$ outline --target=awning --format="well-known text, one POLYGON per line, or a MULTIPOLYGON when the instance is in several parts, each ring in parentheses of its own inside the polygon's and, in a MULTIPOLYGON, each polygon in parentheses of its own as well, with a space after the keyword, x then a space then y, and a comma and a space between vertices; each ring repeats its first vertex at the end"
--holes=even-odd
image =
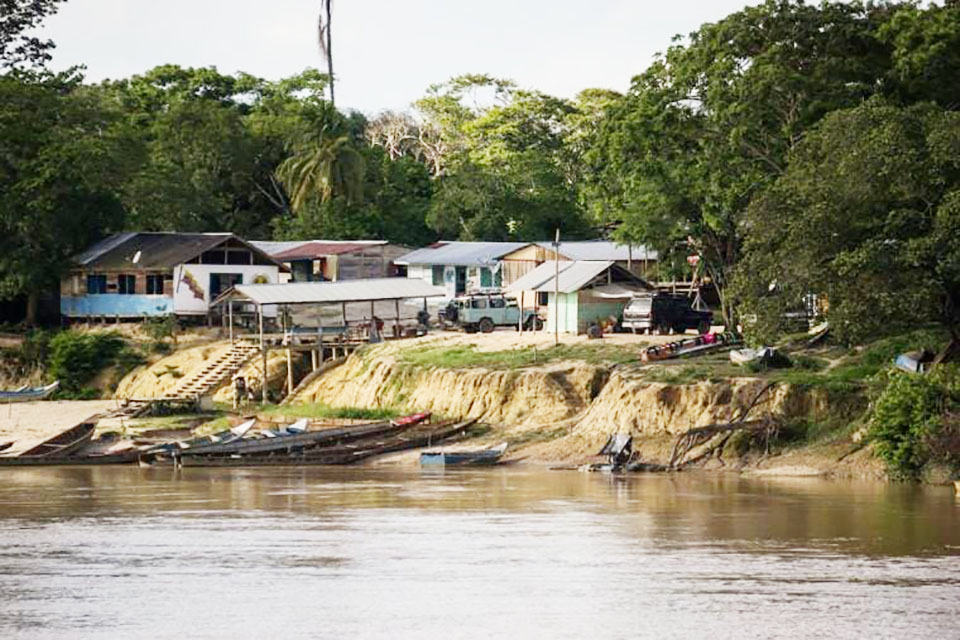
POLYGON ((211 305, 217 305, 230 300, 242 300, 265 305, 325 304, 407 299, 411 298, 446 297, 445 291, 416 278, 395 278, 362 279, 331 282, 302 282, 278 284, 248 284, 236 285, 219 296, 211 305))

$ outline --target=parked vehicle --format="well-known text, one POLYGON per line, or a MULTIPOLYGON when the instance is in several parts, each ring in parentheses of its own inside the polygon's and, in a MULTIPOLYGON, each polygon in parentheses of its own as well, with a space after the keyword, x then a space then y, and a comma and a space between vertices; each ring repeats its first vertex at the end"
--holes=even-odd
MULTIPOLYGON (((482 332, 490 333, 498 326, 508 326, 517 327, 521 316, 521 311, 515 299, 506 297, 501 294, 484 293, 462 296, 455 299, 438 313, 442 326, 460 326, 468 333, 482 332)), ((543 320, 531 310, 524 310, 523 314, 524 320, 524 328, 528 330, 540 330, 543 326, 543 320)))
POLYGON ((674 295, 661 293, 634 298, 624 309, 622 325, 625 329, 630 329, 635 333, 639 332, 665 334, 672 332, 683 333, 689 329, 696 329, 701 335, 709 332, 713 318, 712 312, 693 309, 689 298, 682 295, 674 295))

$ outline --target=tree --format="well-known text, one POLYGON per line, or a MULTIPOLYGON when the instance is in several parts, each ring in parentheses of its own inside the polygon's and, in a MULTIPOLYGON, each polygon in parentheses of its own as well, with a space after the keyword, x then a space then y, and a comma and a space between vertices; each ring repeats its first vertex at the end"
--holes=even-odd
POLYGON ((337 196, 344 198, 347 203, 357 202, 362 196, 365 167, 361 154, 356 150, 350 137, 345 134, 338 134, 325 125, 319 131, 307 133, 293 145, 293 153, 277 169, 278 176, 291 195, 291 205, 294 211, 302 210, 312 198, 317 198, 321 204, 337 196))
POLYGON ((50 40, 41 40, 33 36, 24 35, 24 32, 37 27, 43 19, 57 11, 62 0, 0 0, 0 70, 18 66, 41 66, 51 58, 49 51, 56 45, 50 40))
POLYGON ((674 253, 697 254, 720 293, 724 319, 732 325, 735 315, 727 293, 731 270, 739 261, 743 239, 742 223, 750 201, 785 170, 787 154, 803 139, 805 131, 832 110, 852 106, 881 89, 889 64, 888 48, 876 38, 877 29, 891 10, 891 5, 828 4, 813 7, 794 0, 769 0, 764 4, 737 12, 690 35, 687 42, 673 46, 645 72, 635 78, 627 96, 609 110, 588 164, 600 168, 591 185, 593 196, 602 200, 591 207, 623 223, 618 232, 621 239, 658 248, 663 259, 674 253))
POLYGON ((80 77, 70 73, 56 75, 14 71, 0 77, 0 139, 3 143, 0 159, 0 246, 0 297, 28 296, 27 323, 35 324, 39 293, 55 285, 69 263, 69 258, 106 233, 123 228, 123 209, 115 187, 123 181, 128 165, 129 143, 118 126, 119 116, 97 91, 82 86, 80 77))
POLYGON ((875 98, 858 107, 829 114, 795 149, 785 173, 751 207, 746 227, 749 231, 743 263, 737 269, 737 288, 747 310, 758 317, 757 332, 764 337, 780 331, 783 313, 804 296, 817 293, 828 301, 827 317, 836 336, 850 342, 895 332, 931 321, 945 325, 955 341, 960 339, 960 113, 944 111, 928 103, 902 109, 875 98))
POLYGON ((438 183, 428 216, 429 225, 443 236, 474 240, 537 239, 552 236, 556 228, 562 229, 566 237, 581 237, 589 231, 577 199, 575 158, 571 156, 566 141, 575 107, 568 101, 537 92, 517 88, 513 82, 484 75, 465 75, 432 87, 416 105, 424 121, 420 138, 424 154, 438 183))

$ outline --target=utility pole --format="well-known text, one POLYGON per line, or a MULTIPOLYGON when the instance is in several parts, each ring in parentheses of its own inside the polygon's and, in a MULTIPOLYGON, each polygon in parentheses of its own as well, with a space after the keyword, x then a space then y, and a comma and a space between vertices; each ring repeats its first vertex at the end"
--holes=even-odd
POLYGON ((559 264, 560 232, 559 228, 556 229, 555 240, 553 244, 555 255, 555 316, 554 320, 555 328, 555 346, 559 346, 559 311, 560 307, 559 292, 559 264))

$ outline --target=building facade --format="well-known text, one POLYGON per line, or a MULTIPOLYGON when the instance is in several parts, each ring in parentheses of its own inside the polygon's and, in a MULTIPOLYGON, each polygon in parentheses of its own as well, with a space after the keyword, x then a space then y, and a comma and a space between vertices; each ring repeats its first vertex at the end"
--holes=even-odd
POLYGON ((396 264, 405 267, 407 278, 417 278, 444 290, 448 299, 485 288, 497 288, 503 286, 502 257, 524 247, 529 243, 515 242, 468 242, 452 241, 435 243, 428 247, 411 252, 396 260, 396 264))
POLYGON ((278 283, 280 272, 288 270, 264 252, 230 233, 181 233, 129 232, 110 236, 73 259, 74 266, 61 281, 60 312, 65 319, 132 319, 173 314, 180 316, 206 316, 210 309, 210 302, 224 291, 237 284, 278 283))

